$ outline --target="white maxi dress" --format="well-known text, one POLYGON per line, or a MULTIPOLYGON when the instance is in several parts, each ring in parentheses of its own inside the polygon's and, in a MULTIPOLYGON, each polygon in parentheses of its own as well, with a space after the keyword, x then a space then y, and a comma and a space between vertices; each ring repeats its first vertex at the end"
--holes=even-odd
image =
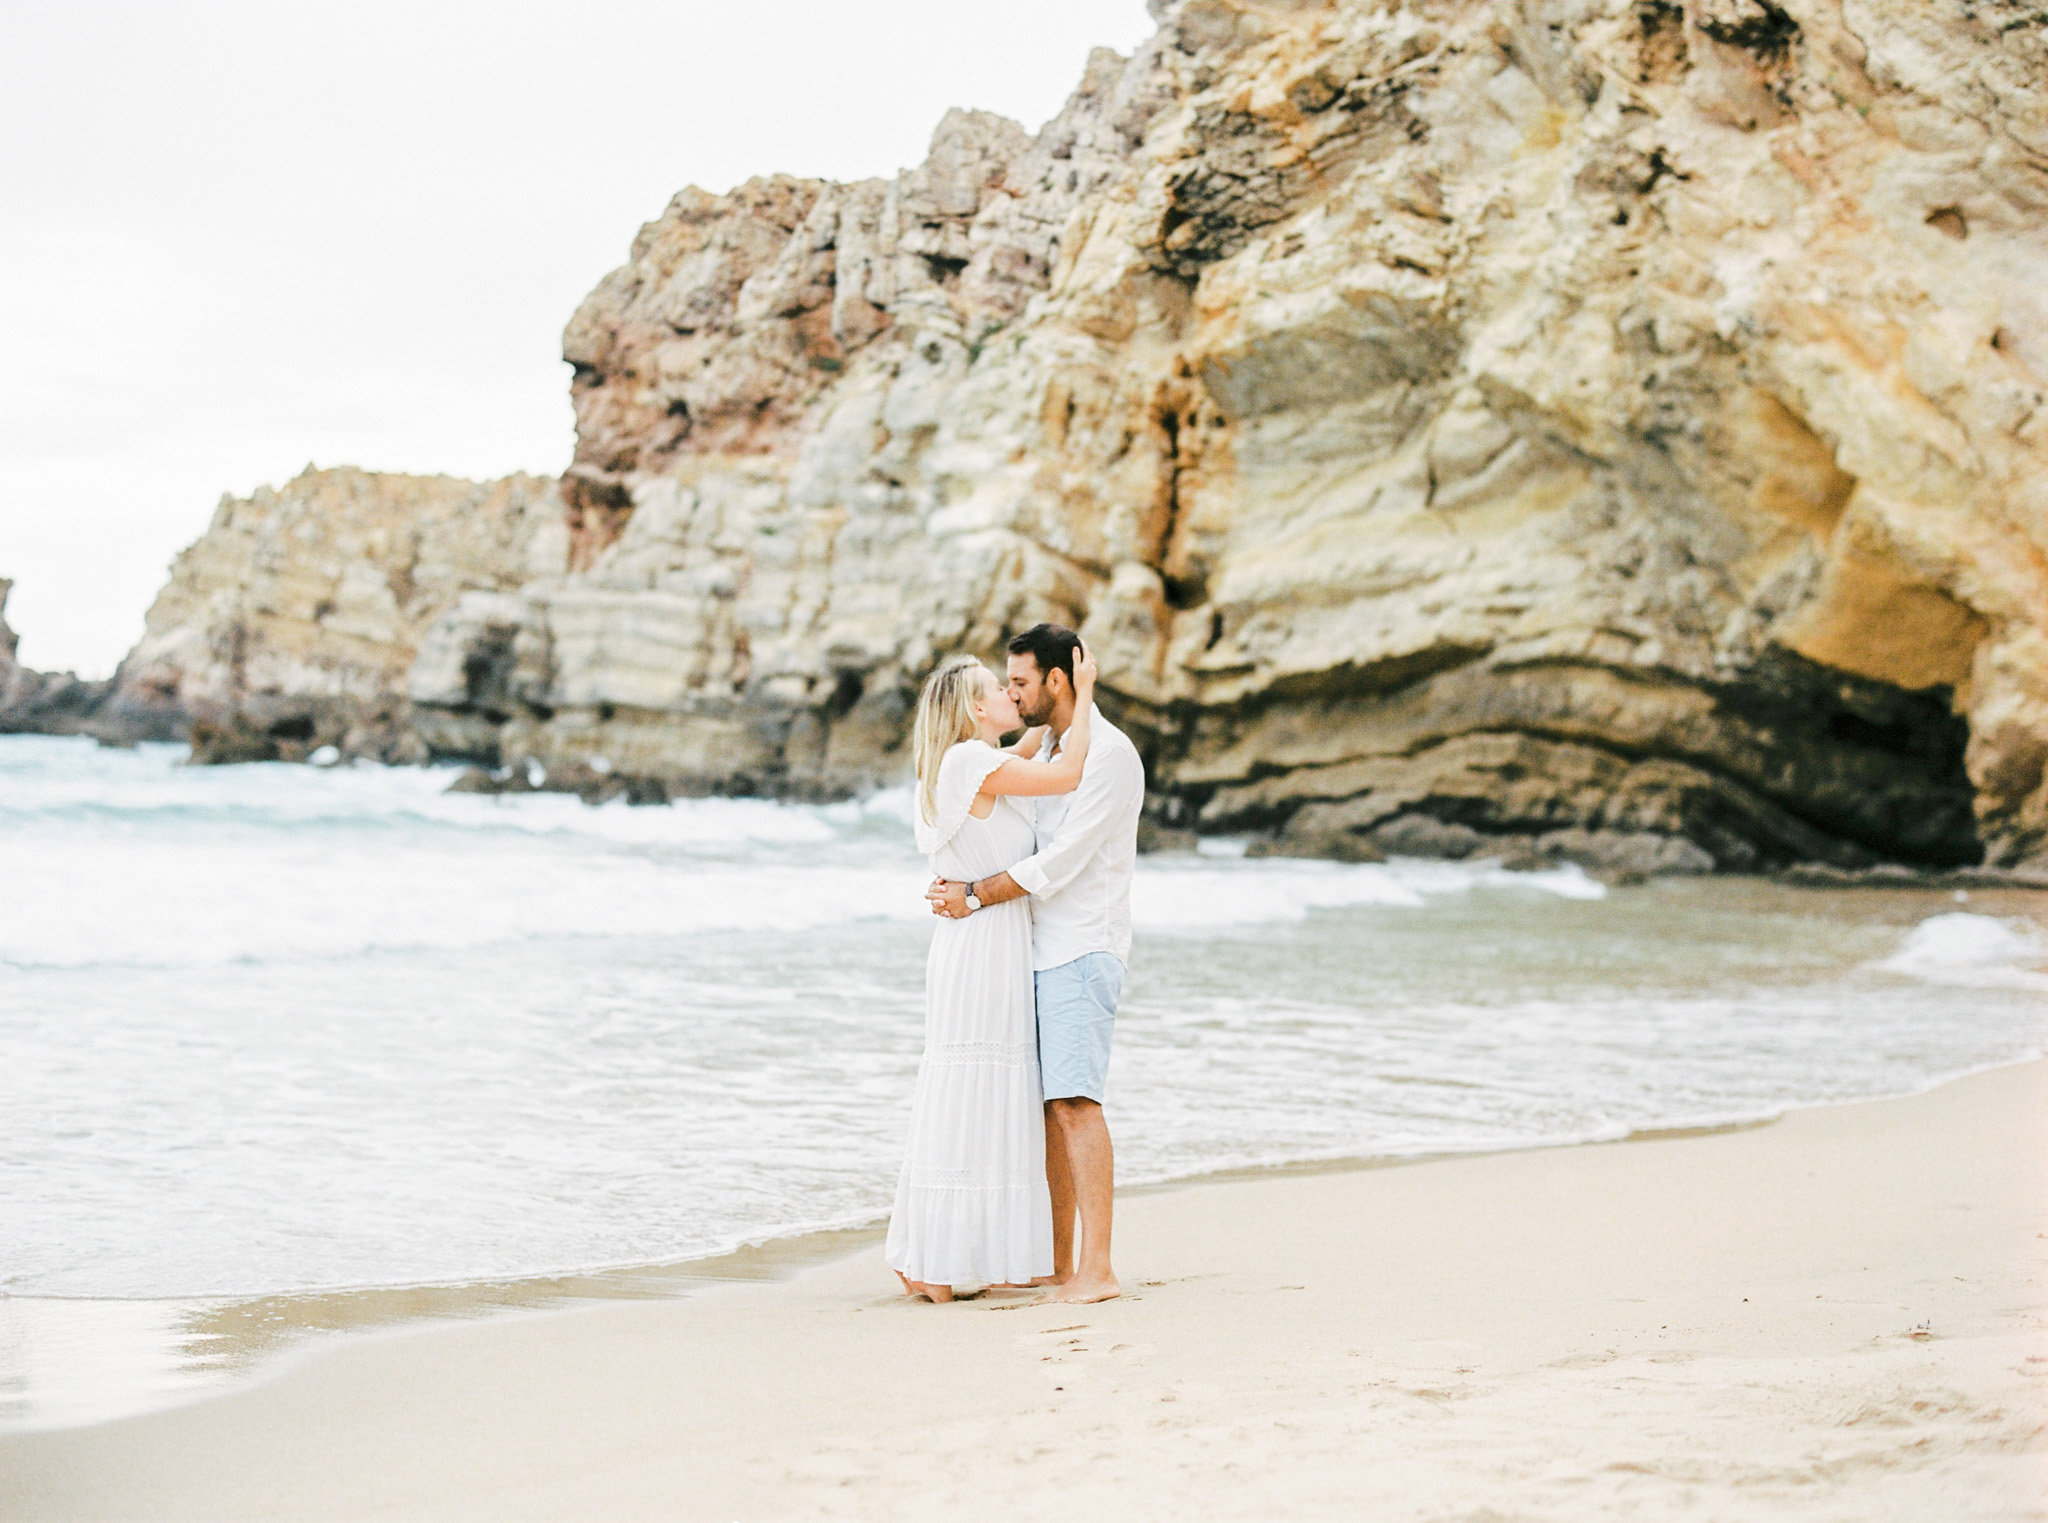
MULTIPOLYGON (((885 1253, 887 1264, 914 1281, 952 1286, 1020 1283, 1052 1273, 1052 1222, 1044 1162, 1043 1101, 1037 1050, 1029 900, 1021 898, 982 909, 962 920, 937 919, 927 959, 925 1044, 885 1253)), ((986 776, 1006 758, 979 740, 956 743, 940 763, 935 822, 916 821, 918 843, 936 877, 969 882, 1006 870, 1033 853, 1034 838, 1028 802, 998 797, 987 820, 974 818, 969 809, 986 776)))

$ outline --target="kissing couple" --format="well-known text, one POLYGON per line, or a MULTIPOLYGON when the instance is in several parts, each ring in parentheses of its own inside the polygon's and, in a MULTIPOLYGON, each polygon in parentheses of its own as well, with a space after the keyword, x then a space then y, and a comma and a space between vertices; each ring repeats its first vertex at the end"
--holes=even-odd
POLYGON ((1095 1302, 1120 1294, 1110 1259, 1114 1156, 1103 1107, 1114 1020, 1131 940, 1130 896, 1145 770, 1133 742, 1101 716, 1093 701, 1097 665, 1072 631, 1042 623, 1009 640, 1006 682, 971 655, 950 656, 924 684, 913 725, 916 841, 936 876, 926 896, 938 917, 927 960, 925 1045, 885 1254, 909 1294, 945 1303, 958 1288, 1049 1286, 1056 1301, 1095 1302))

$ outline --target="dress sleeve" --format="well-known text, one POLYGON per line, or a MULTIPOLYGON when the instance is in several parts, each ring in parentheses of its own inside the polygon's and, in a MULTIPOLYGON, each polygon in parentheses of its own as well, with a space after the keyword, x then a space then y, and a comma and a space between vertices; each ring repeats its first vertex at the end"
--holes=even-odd
POLYGON ((963 825, 985 778, 1008 759, 1002 752, 976 739, 957 743, 946 752, 941 761, 937 785, 935 818, 927 822, 920 807, 913 810, 918 849, 928 857, 942 849, 963 825))

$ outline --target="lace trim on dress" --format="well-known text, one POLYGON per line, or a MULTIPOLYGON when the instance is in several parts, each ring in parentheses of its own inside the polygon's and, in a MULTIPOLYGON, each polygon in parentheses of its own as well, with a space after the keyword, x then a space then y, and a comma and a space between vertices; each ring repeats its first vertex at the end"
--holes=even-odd
POLYGON ((925 1066, 985 1066, 1020 1067, 1036 1062, 1037 1050, 1035 1041, 1016 1043, 981 1041, 934 1044, 928 1048, 923 1059, 925 1066))
POLYGON ((1042 1177, 1027 1175, 1013 1175, 965 1169, 906 1168, 901 1171, 901 1180, 912 1188, 927 1189, 967 1189, 992 1191, 1031 1190, 1043 1184, 1042 1177))
POLYGON ((929 857, 941 851, 971 816, 971 807, 986 776, 1009 759, 998 749, 976 739, 956 743, 943 756, 935 786, 936 817, 926 821, 920 808, 913 808, 913 824, 918 850, 929 857))

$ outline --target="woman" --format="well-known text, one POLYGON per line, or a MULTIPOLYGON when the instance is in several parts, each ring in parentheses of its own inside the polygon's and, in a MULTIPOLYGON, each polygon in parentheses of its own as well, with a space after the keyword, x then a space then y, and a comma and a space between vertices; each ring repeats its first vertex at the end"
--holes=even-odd
MULTIPOLYGON (((1023 1285, 1053 1274, 1051 1216, 1044 1160, 1044 1122, 1035 1026, 1029 901, 1022 898, 937 922, 928 956, 925 1047, 885 1256, 910 1294, 945 1303, 955 1286, 1023 1285)), ((1078 784, 1088 748, 1095 664, 1083 648, 1075 658, 1076 713, 1055 761, 1031 761, 1044 733, 1035 729, 1007 751, 998 742, 1021 724, 1017 707, 995 675, 972 656, 951 657, 925 682, 912 733, 917 778, 916 836, 935 876, 968 882, 1007 870, 1035 850, 1029 797, 1071 792, 1078 784)))

